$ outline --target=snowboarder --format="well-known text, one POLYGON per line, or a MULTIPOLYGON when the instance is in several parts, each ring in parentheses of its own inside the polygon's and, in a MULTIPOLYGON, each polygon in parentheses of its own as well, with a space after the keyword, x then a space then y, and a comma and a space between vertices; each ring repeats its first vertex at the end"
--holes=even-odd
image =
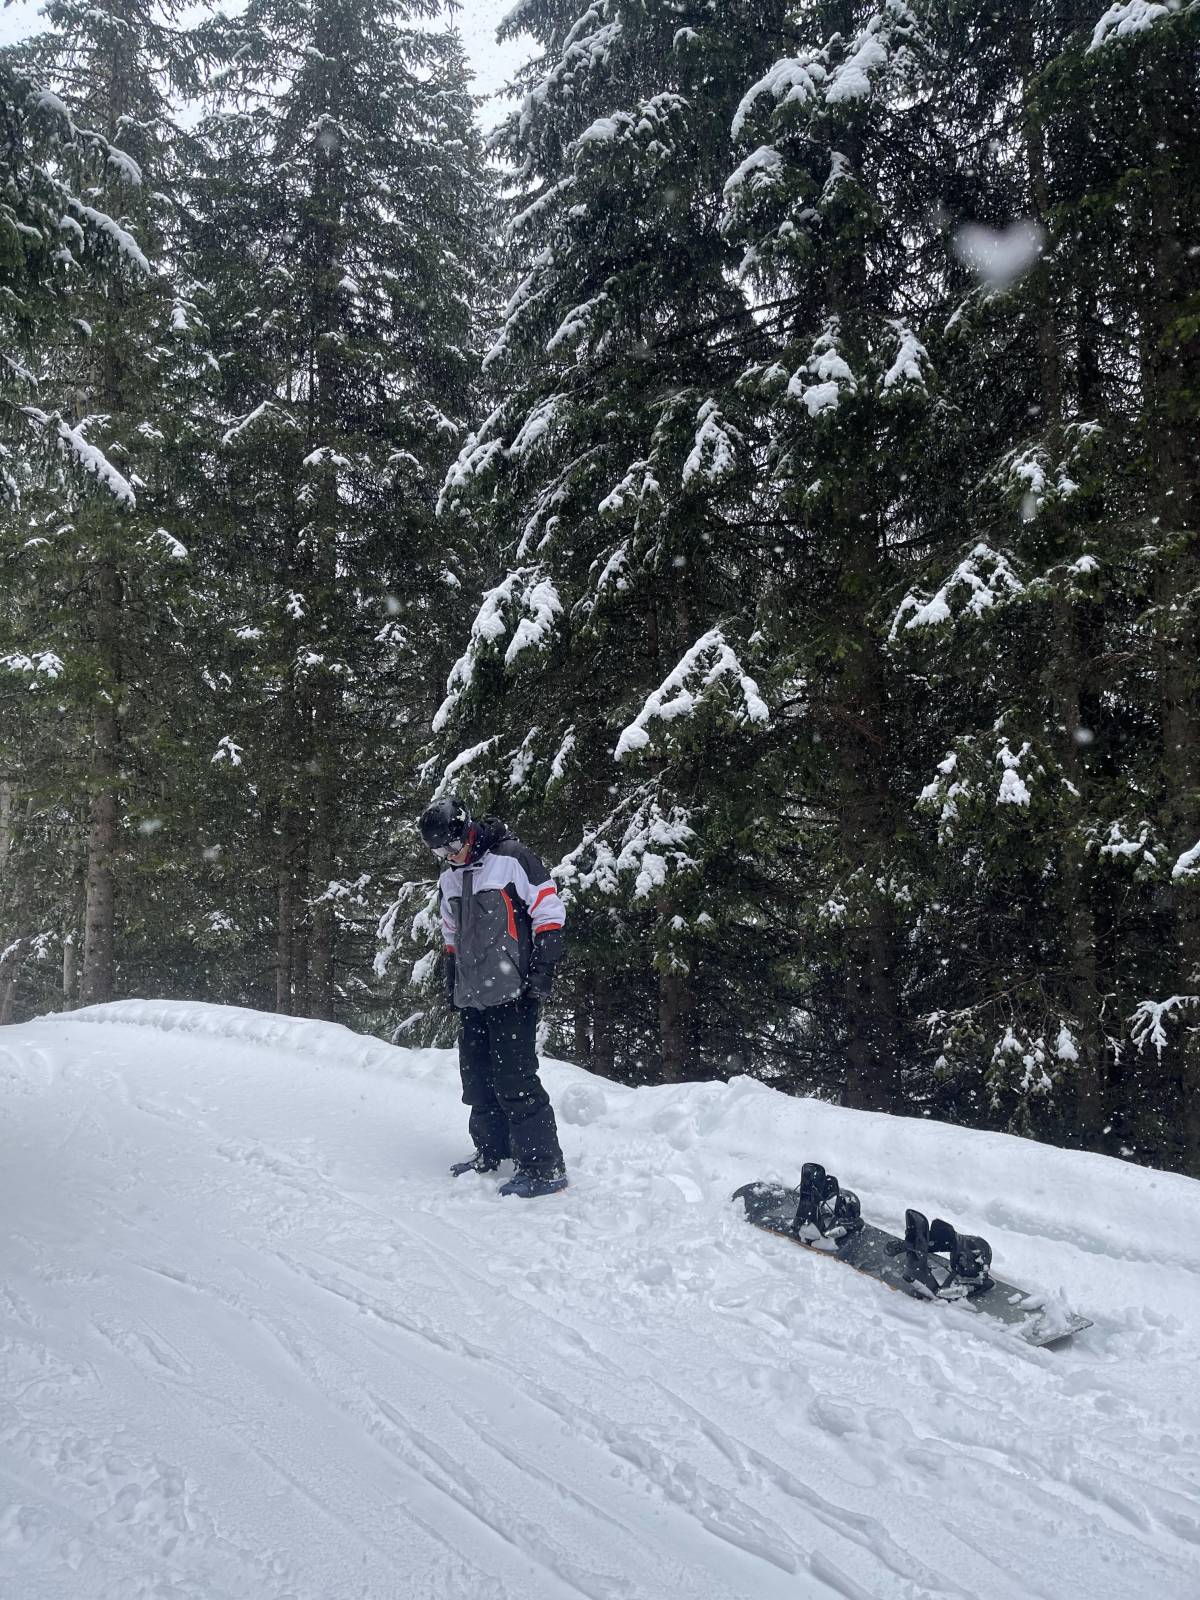
POLYGON ((495 817, 474 820, 465 805, 453 795, 434 800, 419 819, 424 843, 448 864, 438 880, 445 945, 444 970, 447 1002, 461 1016, 460 1063, 464 1103, 470 1107, 469 1131, 476 1146, 473 1156, 452 1166, 452 1174, 493 1171, 510 1155, 517 1166, 514 1176, 501 1186, 500 1194, 530 1198, 553 1193, 568 1187, 553 1109, 537 1074, 536 1033, 539 1004, 549 998, 555 970, 563 952, 565 907, 542 862, 495 817))

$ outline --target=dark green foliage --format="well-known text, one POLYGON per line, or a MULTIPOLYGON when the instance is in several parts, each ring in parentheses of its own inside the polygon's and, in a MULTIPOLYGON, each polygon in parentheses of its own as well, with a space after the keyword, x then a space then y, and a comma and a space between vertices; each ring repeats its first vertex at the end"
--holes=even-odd
POLYGON ((505 26, 533 39, 514 109, 494 136, 501 201, 486 175, 459 43, 424 0, 266 0, 190 31, 138 0, 53 0, 49 42, 5 55, 0 260, 8 503, 1 534, 0 1015, 133 989, 263 1005, 445 1040, 429 862, 414 853, 410 820, 439 786, 504 815, 555 868, 572 920, 551 1037, 578 1061, 633 1082, 748 1072, 790 1088, 1200 1167, 1200 9, 1046 0, 523 0, 505 26), (185 137, 166 101, 204 90, 209 114, 185 137))
POLYGON ((229 844, 237 935, 258 945, 260 982, 271 976, 273 1004, 303 1013, 355 1015, 366 1004, 380 868, 388 865, 397 818, 414 808, 413 756, 451 655, 448 642, 473 559, 433 529, 434 492, 467 419, 470 383, 479 359, 472 317, 490 203, 457 37, 427 27, 431 7, 371 3, 298 6, 262 0, 233 25, 233 67, 221 81, 225 105, 202 129, 206 148, 191 244, 214 301, 225 427, 209 464, 213 533, 237 649, 229 669, 227 729, 244 749, 245 827, 229 844))
POLYGON ((179 34, 158 10, 122 0, 111 8, 51 7, 61 31, 29 51, 82 119, 133 133, 124 155, 98 136, 80 149, 110 196, 116 267, 89 295, 75 283, 76 328, 61 314, 42 331, 38 401, 47 413, 61 391, 103 477, 79 502, 64 473, 29 473, 5 551, 15 583, 3 628, 30 666, 3 675, 20 715, 8 719, 9 814, 22 820, 5 846, 30 852, 24 883, 45 875, 44 840, 56 827, 62 841, 52 893, 20 892, 22 993, 7 1000, 25 1009, 54 991, 27 955, 70 956, 80 920, 110 944, 84 997, 139 991, 219 998, 325 1015, 378 1005, 367 988, 396 822, 416 804, 412 755, 449 663, 456 602, 474 559, 433 532, 434 493, 465 426, 477 359, 472 308, 491 202, 459 42, 424 5, 253 6, 236 22, 179 34), (185 139, 169 122, 164 95, 196 92, 201 66, 225 107, 185 139))
POLYGON ((558 844, 575 920, 574 1051, 629 1077, 749 1068, 882 1108, 912 1108, 1195 1165, 1196 923, 1195 476, 1195 257, 1180 242, 1195 237, 1196 8, 1099 10, 1082 4, 722 6, 609 4, 527 6, 517 13, 542 46, 501 142, 520 174, 510 309, 487 371, 495 406, 448 481, 443 512, 511 545, 509 575, 484 604, 438 725, 449 780, 524 816, 558 844), (736 684, 750 670, 770 718, 752 715, 736 684), (715 674, 714 627, 739 663, 715 674))
MULTIPOLYGON (((769 552, 753 501, 752 449, 730 382, 738 341, 751 336, 752 316, 733 275, 737 255, 721 233, 719 198, 727 167, 727 130, 741 90, 731 69, 730 17, 696 17, 695 8, 599 4, 585 15, 547 6, 520 12, 546 52, 523 105, 502 128, 497 144, 519 172, 506 235, 519 279, 485 370, 498 402, 459 459, 443 497, 442 521, 502 535, 510 575, 489 595, 436 726, 448 754, 481 747, 455 777, 484 802, 523 817, 534 841, 561 857, 573 913, 574 1049, 600 1070, 654 1077, 729 1070, 748 1059, 748 1037, 765 1003, 786 1031, 787 1015, 767 998, 779 984, 763 908, 734 864, 756 820, 755 738, 767 712, 751 673, 754 596, 769 552)), ((732 54, 766 65, 778 41, 784 7, 734 7, 732 54)))

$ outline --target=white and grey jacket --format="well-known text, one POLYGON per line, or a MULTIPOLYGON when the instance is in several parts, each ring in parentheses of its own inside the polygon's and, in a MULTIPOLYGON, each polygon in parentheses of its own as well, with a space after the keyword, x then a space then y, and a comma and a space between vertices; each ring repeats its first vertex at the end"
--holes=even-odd
POLYGON ((565 905, 541 860, 493 817, 481 820, 473 858, 466 866, 449 866, 439 878, 442 923, 446 950, 446 981, 448 998, 457 1009, 480 1009, 509 1003, 526 993, 546 999, 564 947, 565 905))

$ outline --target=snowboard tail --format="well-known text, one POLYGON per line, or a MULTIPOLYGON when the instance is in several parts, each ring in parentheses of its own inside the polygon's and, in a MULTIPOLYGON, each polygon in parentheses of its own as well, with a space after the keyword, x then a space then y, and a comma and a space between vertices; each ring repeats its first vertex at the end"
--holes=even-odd
POLYGON ((986 1239, 961 1233, 942 1219, 928 1220, 919 1210, 906 1211, 906 1234, 901 1238, 862 1220, 858 1196, 841 1189, 837 1181, 815 1162, 804 1165, 799 1188, 757 1181, 740 1187, 732 1198, 743 1200, 748 1221, 818 1253, 831 1255, 893 1289, 919 1300, 954 1300, 1009 1326, 1024 1342, 1039 1347, 1058 1343, 1093 1324, 1065 1308, 1040 1299, 990 1274, 992 1253, 986 1239))

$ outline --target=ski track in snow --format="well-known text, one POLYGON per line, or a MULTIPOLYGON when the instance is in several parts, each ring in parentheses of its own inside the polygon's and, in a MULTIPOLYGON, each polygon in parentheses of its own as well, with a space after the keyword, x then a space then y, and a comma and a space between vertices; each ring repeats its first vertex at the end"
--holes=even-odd
POLYGON ((445 1176, 466 1143, 452 1055, 392 1049, 339 1028, 208 1006, 131 1001, 6 1029, 0 1036, 0 1196, 8 1226, 0 1295, 0 1600, 816 1600, 1194 1600, 1200 1589, 1200 1184, 1000 1136, 790 1100, 750 1080, 628 1091, 558 1063, 546 1068, 573 1177, 567 1194, 531 1204, 497 1197, 495 1179, 445 1176), (728 1196, 750 1177, 796 1180, 802 1160, 819 1159, 862 1194, 867 1216, 893 1228, 909 1203, 989 1235, 1006 1278, 1065 1295, 1097 1324, 1063 1349, 1035 1351, 964 1307, 923 1305, 746 1225, 728 1196))

